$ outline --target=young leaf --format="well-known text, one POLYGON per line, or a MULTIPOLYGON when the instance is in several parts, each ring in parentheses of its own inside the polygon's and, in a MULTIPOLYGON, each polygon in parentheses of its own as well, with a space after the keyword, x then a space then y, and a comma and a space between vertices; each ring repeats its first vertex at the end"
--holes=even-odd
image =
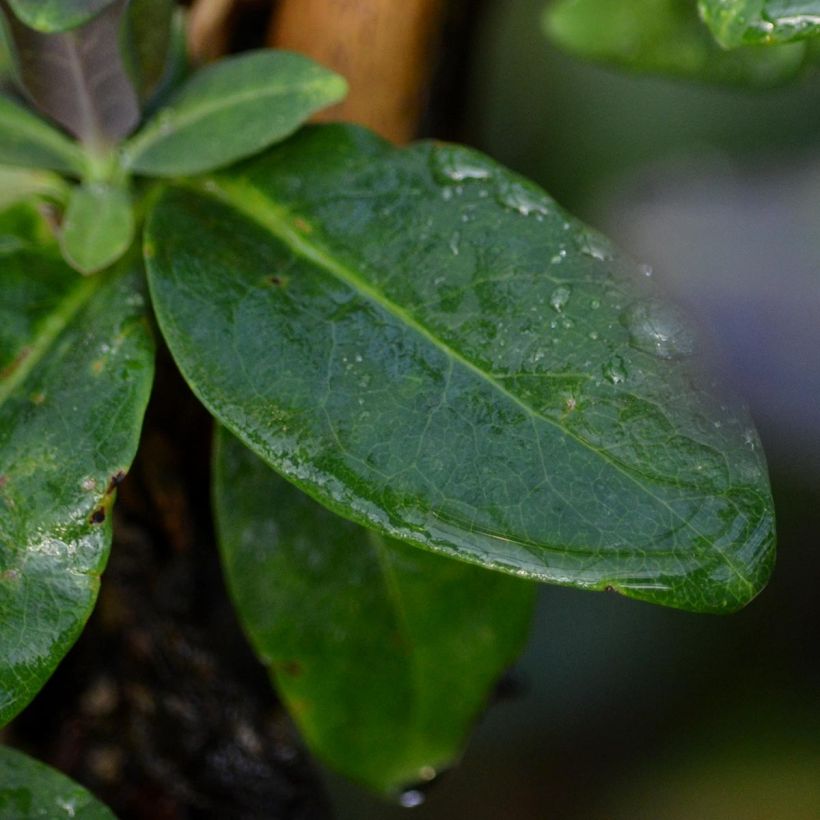
POLYGON ((457 758, 471 724, 481 711, 498 677, 521 651, 529 626, 535 592, 532 584, 413 548, 336 517, 281 478, 228 432, 219 432, 215 460, 215 499, 220 546, 230 592, 257 654, 267 664, 279 690, 314 753, 347 776, 385 793, 396 793, 413 784, 426 781, 457 758))
POLYGON ((117 0, 7 0, 15 15, 29 27, 44 33, 60 32, 77 27, 89 21, 107 6, 111 5, 117 0))
POLYGON ((4 96, 0 96, 0 163, 18 166, 50 169, 78 176, 84 174, 85 162, 82 153, 76 144, 33 113, 4 96))
POLYGON ((75 269, 85 274, 94 273, 116 262, 129 249, 134 233, 133 207, 128 193, 123 189, 100 183, 76 186, 72 191, 63 221, 60 243, 64 258, 75 269))
POLYGON ((720 47, 699 17, 694 0, 559 0, 547 8, 544 19, 546 30, 559 46, 584 58, 617 64, 633 70, 694 77, 707 81, 761 87, 772 86, 792 78, 804 65, 806 53, 805 44, 797 43, 770 48, 753 46, 727 51, 720 47))
POLYGON ((782 43, 816 36, 820 31, 820 0, 698 0, 698 7, 703 20, 707 23, 715 37, 725 48, 733 48, 745 44, 765 44, 782 43))
POLYGON ((56 248, 35 240, 19 228, 20 210, 0 216, 0 248, 3 276, 3 298, 0 302, 0 624, 0 726, 26 706, 76 639, 93 607, 111 541, 111 507, 116 490, 134 455, 152 378, 153 350, 138 266, 126 265, 84 280, 63 263, 56 248))
POLYGON ((123 152, 123 164, 133 172, 156 176, 189 175, 218 168, 254 154, 291 134, 314 112, 340 100, 346 92, 346 84, 342 78, 300 55, 263 49, 223 60, 198 71, 129 143, 123 152))
POLYGON ((164 74, 168 61, 171 44, 174 3, 170 0, 131 0, 125 10, 120 38, 120 46, 125 67, 141 100, 147 100, 156 89, 164 74))
POLYGON ((83 142, 94 148, 104 147, 116 142, 130 133, 139 120, 139 108, 136 94, 124 68, 118 47, 118 37, 125 3, 118 0, 85 26, 57 35, 44 34, 27 27, 10 15, 8 19, 19 81, 36 106, 83 142))
POLYGON ((18 820, 50 818, 73 818, 77 820, 116 820, 109 809, 93 797, 90 793, 61 773, 9 747, 0 747, 0 817, 18 820))
POLYGON ((774 550, 773 512, 764 457, 746 409, 714 397, 714 385, 697 369, 697 339, 679 311, 656 298, 648 278, 604 239, 567 215, 537 187, 469 149, 428 143, 397 150, 363 131, 342 126, 310 129, 235 173, 167 190, 149 218, 146 253, 155 310, 165 338, 185 378, 213 414, 278 471, 334 511, 397 538, 465 560, 547 581, 597 589, 611 587, 629 596, 698 611, 731 611, 759 592, 770 572, 774 550))
POLYGON ((69 186, 61 176, 45 171, 30 170, 11 166, 0 166, 0 210, 33 197, 40 196, 63 203, 67 199, 69 192, 69 186))

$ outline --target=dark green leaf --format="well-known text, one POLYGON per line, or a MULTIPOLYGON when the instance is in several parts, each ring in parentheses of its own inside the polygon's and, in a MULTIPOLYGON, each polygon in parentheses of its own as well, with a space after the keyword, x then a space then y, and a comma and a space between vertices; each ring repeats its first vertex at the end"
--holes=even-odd
POLYGON ((171 351, 193 390, 221 421, 286 477, 339 514, 432 550, 533 578, 596 589, 611 587, 633 597, 693 610, 730 611, 749 601, 767 581, 774 555, 773 513, 764 457, 746 409, 714 397, 714 385, 696 368, 696 338, 679 312, 655 298, 649 278, 601 237, 567 215, 538 188, 475 152, 452 146, 423 144, 401 151, 356 128, 312 128, 257 161, 223 176, 167 191, 150 217, 146 250, 155 310, 171 351))
POLYGON ((111 5, 117 0, 7 0, 16 16, 31 28, 46 33, 61 32, 81 25, 87 22, 107 6, 111 5))
POLYGON ((36 106, 86 144, 95 149, 106 147, 130 133, 139 120, 139 108, 136 94, 124 68, 118 47, 118 40, 124 4, 119 0, 85 26, 57 35, 47 35, 26 27, 9 14, 9 28, 14 47, 14 57, 19 81, 36 106))
POLYGON ((165 71, 169 56, 174 8, 173 0, 131 0, 124 13, 120 44, 124 64, 141 100, 147 100, 160 83, 165 71))
POLYGON ((698 15, 695 0, 559 0, 547 9, 544 22, 548 32, 561 47, 584 58, 617 64, 633 70, 694 77, 708 81, 765 87, 780 83, 793 77, 804 64, 806 49, 803 43, 768 48, 753 46, 727 51, 721 48, 698 15))
POLYGON ((820 0, 697 0, 701 15, 717 39, 725 48, 733 48, 745 44, 763 44, 782 43, 816 36, 820 31, 820 0))
POLYGON ((21 710, 39 689, 77 637, 94 604, 111 537, 111 507, 116 489, 134 455, 152 376, 153 348, 141 286, 141 271, 132 264, 84 280, 63 263, 54 244, 44 243, 45 229, 19 209, 0 217, 3 295, 0 305, 0 624, 0 726, 21 710))
POLYGON ((220 61, 197 72, 131 141, 124 151, 123 164, 136 173, 158 176, 194 174, 220 167, 256 153, 293 133, 312 113, 341 99, 346 91, 345 80, 302 56, 286 52, 264 50, 247 53, 220 61))
POLYGON ((388 794, 430 778, 457 759, 472 722, 485 704, 496 680, 522 649, 532 612, 534 585, 420 550, 338 518, 282 479, 229 433, 218 436, 215 464, 215 498, 220 545, 230 591, 255 650, 268 668, 313 752, 342 773, 388 794))
POLYGON ((95 273, 116 262, 129 249, 134 233, 134 220, 132 202, 126 190, 109 185, 95 183, 75 187, 72 191, 63 221, 60 243, 64 258, 75 269, 85 274, 95 273))
POLYGON ((9 747, 0 747, 0 818, 7 820, 56 820, 73 818, 77 820, 116 820, 109 809, 93 797, 90 793, 61 773, 9 747))
POLYGON ((82 153, 76 144, 27 109, 15 103, 6 97, 0 96, 0 163, 19 166, 52 169, 81 177, 85 169, 85 161, 82 153))

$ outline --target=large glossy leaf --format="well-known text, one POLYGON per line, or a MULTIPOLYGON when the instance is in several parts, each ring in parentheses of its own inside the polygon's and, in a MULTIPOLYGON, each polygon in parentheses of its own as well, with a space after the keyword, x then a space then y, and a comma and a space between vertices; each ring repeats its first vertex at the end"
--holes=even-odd
POLYGON ((254 154, 293 133, 312 113, 342 99, 347 89, 342 78, 299 54, 263 49, 223 60, 198 71, 129 143, 123 154, 123 164, 136 173, 158 176, 193 174, 214 169, 254 154))
POLYGON ((0 302, 0 725, 12 717, 32 698, 77 637, 94 604, 111 537, 111 507, 116 490, 134 455, 152 375, 152 341, 147 321, 139 267, 132 264, 85 280, 63 263, 54 244, 46 244, 43 227, 28 217, 29 225, 20 224, 27 211, 14 210, 0 218, 0 266, 3 296, 0 302))
POLYGON ((75 143, 27 109, 4 96, 0 96, 0 162, 16 166, 51 169, 78 176, 84 174, 85 164, 82 153, 75 143))
POLYGON ((19 19, 32 28, 45 33, 61 32, 85 24, 107 6, 111 5, 118 0, 7 0, 8 4, 19 19))
POLYGON ((429 144, 398 150, 363 131, 339 127, 314 128, 230 175, 167 191, 150 217, 146 250, 155 309, 167 342, 189 384, 218 418, 281 473, 336 512, 393 536, 463 559, 534 578, 595 589, 611 587, 633 597, 693 610, 726 611, 748 602, 764 584, 773 562, 773 518, 765 462, 747 411, 714 395, 714 385, 696 367, 697 339, 679 312, 656 298, 649 278, 601 237, 571 218, 535 186, 466 148, 429 144))
POLYGON ((0 816, 6 820, 56 820, 73 818, 77 820, 116 820, 110 810, 97 800, 86 790, 59 772, 9 747, 0 747, 0 816))
POLYGON ((483 707, 496 680, 522 649, 532 613, 534 585, 416 549, 339 518, 285 481, 225 430, 218 436, 215 463, 215 498, 220 545, 230 592, 256 652, 268 666, 278 688, 314 752, 340 772, 388 794, 429 779, 457 758, 471 723, 483 707))
POLYGON ((781 43, 816 36, 820 31, 820 0, 697 0, 701 15, 719 42, 726 48, 733 48, 743 44, 756 43, 762 44, 781 43))
POLYGON ((104 147, 126 136, 136 125, 139 119, 137 95, 127 74, 118 47, 119 34, 124 8, 124 0, 117 0, 89 23, 79 28, 56 35, 45 34, 28 27, 8 14, 9 28, 14 47, 14 57, 19 81, 36 106, 92 148, 104 147))
POLYGON ((98 183, 76 186, 72 192, 64 215, 60 243, 64 258, 75 269, 85 274, 94 273, 116 262, 129 249, 134 233, 134 219, 132 203, 127 191, 119 187, 98 183))
POLYGON ((549 6, 544 18, 547 31, 561 47, 584 58, 614 63, 633 70, 694 77, 709 81, 763 87, 780 83, 793 77, 803 65, 806 53, 805 43, 772 47, 751 46, 729 51, 722 49, 698 15, 696 0, 559 0, 549 6))

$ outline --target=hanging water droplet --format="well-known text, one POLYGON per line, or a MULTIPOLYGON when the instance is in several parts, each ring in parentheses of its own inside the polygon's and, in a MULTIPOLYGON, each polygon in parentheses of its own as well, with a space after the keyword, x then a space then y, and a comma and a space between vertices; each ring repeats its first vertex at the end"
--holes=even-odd
POLYGON ((516 211, 522 215, 527 216, 534 214, 545 215, 549 213, 551 202, 548 197, 533 186, 529 187, 517 182, 505 182, 500 185, 496 194, 496 198, 499 204, 516 211))
POLYGON ((492 167, 488 162, 464 149, 456 146, 440 146, 434 150, 431 157, 432 171, 437 180, 446 184, 468 180, 486 180, 491 178, 493 173, 492 167))
POLYGON ((616 354, 607 362, 602 367, 604 377, 613 384, 618 384, 623 383, 626 379, 628 374, 622 357, 616 354))
POLYGON ((425 796, 419 789, 408 789, 400 794, 398 802, 402 807, 409 808, 413 808, 423 804, 425 801, 425 796))
POLYGON ((652 277, 653 273, 653 267, 647 264, 640 264, 638 270, 644 277, 648 278, 652 277))
POLYGON ((569 301, 571 296, 571 291, 570 287, 562 285, 554 289, 550 297, 550 306, 557 312, 562 312, 569 301))
POLYGON ((696 342, 695 335, 682 312, 677 308, 657 299, 650 299, 634 303, 623 315, 622 320, 629 332, 631 344, 638 349, 660 357, 670 359, 688 356, 694 352, 696 342))

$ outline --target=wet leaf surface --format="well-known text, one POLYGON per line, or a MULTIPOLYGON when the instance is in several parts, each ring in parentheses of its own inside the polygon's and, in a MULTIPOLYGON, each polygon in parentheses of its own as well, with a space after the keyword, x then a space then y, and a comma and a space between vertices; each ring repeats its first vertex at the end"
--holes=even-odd
POLYGON ((0 622, 0 724, 7 721, 31 699, 75 640, 93 607, 111 539, 111 504, 135 452, 153 370, 153 344, 147 322, 140 267, 134 263, 85 280, 65 265, 34 213, 21 207, 0 217, 0 259, 3 293, 0 309, 0 622))
POLYGON ((774 557, 774 522, 765 461, 746 409, 722 397, 699 369, 696 335, 681 313, 658 299, 647 270, 624 258, 607 240, 570 217, 537 187, 467 148, 430 144, 397 150, 360 129, 341 127, 311 128, 271 153, 227 175, 166 191, 150 218, 146 254, 155 309, 166 340, 185 378, 212 413, 278 471, 335 512, 386 534, 464 560, 532 578, 593 589, 612 588, 632 597, 698 611, 731 611, 748 602, 765 585, 774 557))
POLYGON ((726 48, 734 48, 744 44, 766 44, 781 43, 813 37, 820 33, 820 0, 698 0, 698 6, 702 17, 709 26, 717 40, 726 48))

